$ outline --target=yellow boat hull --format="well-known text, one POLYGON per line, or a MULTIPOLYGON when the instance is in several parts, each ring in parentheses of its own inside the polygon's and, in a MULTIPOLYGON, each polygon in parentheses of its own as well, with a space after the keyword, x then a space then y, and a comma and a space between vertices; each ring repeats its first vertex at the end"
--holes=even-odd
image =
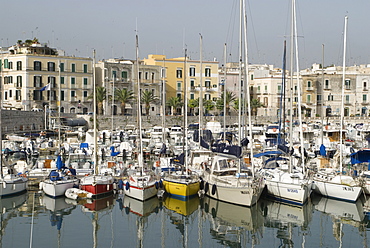
POLYGON ((168 180, 164 179, 163 181, 163 185, 166 192, 170 195, 175 198, 184 199, 197 195, 200 188, 200 181, 188 183, 190 182, 177 182, 174 180, 168 180))

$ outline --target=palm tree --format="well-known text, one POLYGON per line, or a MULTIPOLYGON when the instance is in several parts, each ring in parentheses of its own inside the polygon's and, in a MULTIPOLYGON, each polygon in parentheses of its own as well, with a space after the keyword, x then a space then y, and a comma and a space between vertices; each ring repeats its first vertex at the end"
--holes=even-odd
POLYGON ((134 100, 135 99, 134 92, 125 88, 121 88, 123 89, 116 89, 115 92, 115 100, 119 101, 121 104, 121 115, 123 115, 125 114, 125 110, 126 104, 134 100))
MULTIPOLYGON (((226 95, 225 93, 226 99, 226 110, 224 114, 230 115, 230 104, 236 101, 236 97, 234 93, 230 91, 226 91, 226 95)), ((221 99, 218 99, 216 103, 216 107, 217 109, 222 110, 224 109, 224 92, 223 92, 220 98, 221 99)))
POLYGON ((158 101, 158 97, 154 95, 152 91, 143 91, 141 95, 141 104, 145 104, 146 116, 150 116, 149 115, 150 104, 155 102, 158 101))
POLYGON ((177 109, 183 106, 183 101, 182 103, 181 98, 177 97, 172 97, 167 101, 166 105, 171 107, 172 112, 171 110, 172 115, 176 115, 177 113, 177 109))
POLYGON ((251 107, 252 117, 253 115, 256 116, 257 114, 257 109, 261 107, 265 107, 264 106, 259 100, 260 99, 251 99, 251 107))
MULTIPOLYGON (((96 88, 96 97, 97 107, 98 109, 97 114, 103 114, 103 103, 106 99, 106 88, 101 86, 96 88)), ((92 99, 94 96, 95 95, 92 95, 88 96, 88 99, 92 99)), ((95 109, 94 112, 96 111, 95 109)))
POLYGON ((199 107, 199 98, 197 99, 190 99, 188 102, 188 108, 190 109, 190 113, 195 115, 194 110, 196 107, 199 107))
POLYGON ((215 103, 211 100, 204 100, 203 105, 203 106, 205 110, 205 114, 206 114, 210 113, 208 112, 214 109, 215 105, 215 103))

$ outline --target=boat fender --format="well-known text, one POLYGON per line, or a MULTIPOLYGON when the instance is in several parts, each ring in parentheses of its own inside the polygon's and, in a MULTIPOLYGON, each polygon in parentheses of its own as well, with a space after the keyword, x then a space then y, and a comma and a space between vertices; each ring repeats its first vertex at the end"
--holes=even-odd
POLYGON ((200 190, 203 190, 204 188, 204 182, 202 179, 200 182, 200 190))
POLYGON ((162 188, 163 188, 163 183, 161 179, 159 182, 159 187, 162 188))
POLYGON ((157 180, 155 183, 156 190, 157 189, 159 188, 159 184, 157 180))
POLYGON ((212 217, 215 218, 217 217, 217 212, 215 208, 213 208, 211 209, 212 217))
POLYGON ((40 182, 39 185, 39 189, 42 190, 43 186, 43 182, 40 182))
POLYGON ((128 215, 130 212, 130 208, 129 207, 125 207, 125 213, 128 215))
POLYGON ((205 186, 205 190, 204 188, 206 195, 209 189, 209 184, 210 183, 206 182, 205 186))
POLYGON ((3 187, 5 190, 6 186, 6 182, 3 182, 3 187))
POLYGON ((125 189, 128 190, 130 189, 130 186, 129 182, 126 182, 125 189))
POLYGON ((212 187, 212 192, 211 192, 213 196, 216 192, 217 190, 215 183, 212 187))
POLYGON ((123 181, 121 178, 118 183, 118 187, 119 189, 123 189, 123 181))

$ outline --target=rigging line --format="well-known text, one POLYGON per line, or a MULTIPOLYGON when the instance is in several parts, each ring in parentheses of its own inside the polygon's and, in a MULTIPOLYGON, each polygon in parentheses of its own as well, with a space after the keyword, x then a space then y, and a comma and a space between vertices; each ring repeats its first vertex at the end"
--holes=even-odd
MULTIPOLYGON (((233 46, 233 36, 235 28, 235 23, 236 21, 235 17, 237 16, 236 11, 239 8, 235 7, 237 6, 237 0, 234 0, 233 3, 231 10, 230 16, 229 23, 228 31, 226 37, 226 41, 225 43, 229 44, 229 47, 232 48, 233 46), (230 39, 230 42, 227 42, 228 39, 230 39), (230 33, 230 28, 231 29, 233 30, 230 33), (231 36, 230 38, 230 34, 231 33, 231 36), (232 28, 229 27, 232 26, 232 28), (232 21, 233 20, 235 21, 232 21)), ((227 55, 231 57, 232 55, 231 50, 230 53, 227 55)), ((230 61, 237 61, 232 59, 231 59, 230 61)))
POLYGON ((256 34, 254 25, 253 21, 251 8, 249 2, 249 0, 247 0, 247 6, 245 6, 249 8, 245 8, 248 10, 250 18, 249 17, 250 21, 253 35, 256 48, 257 54, 258 61, 259 60, 261 60, 260 50, 259 50, 256 34))

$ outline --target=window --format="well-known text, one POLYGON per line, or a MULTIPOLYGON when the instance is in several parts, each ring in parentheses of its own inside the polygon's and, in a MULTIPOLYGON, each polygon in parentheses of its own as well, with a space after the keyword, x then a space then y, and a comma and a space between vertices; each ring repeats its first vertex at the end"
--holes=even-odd
POLYGON ((363 102, 366 103, 367 101, 367 95, 365 93, 363 96, 363 102))
POLYGON ((60 79, 61 82, 59 83, 64 84, 65 83, 65 79, 66 78, 62 77, 60 79))
POLYGON ((12 76, 5 76, 4 79, 4 84, 12 84, 13 82, 12 78, 13 80, 12 76))
POLYGON ((181 93, 177 93, 176 97, 177 96, 180 100, 181 98, 181 93))
POLYGON ((268 86, 266 84, 264 87, 264 91, 266 94, 268 90, 268 86))
POLYGON ((260 90, 260 86, 257 86, 257 93, 260 93, 261 89, 260 90))
POLYGON ((22 86, 22 76, 17 76, 17 80, 16 85, 17 88, 21 88, 22 86))
POLYGON ((88 66, 89 65, 85 64, 83 66, 83 71, 84 73, 88 73, 88 66))
POLYGON ((142 77, 142 72, 140 70, 138 77, 139 77, 139 82, 142 77))
POLYGON ((205 87, 208 89, 212 88, 211 87, 211 81, 207 80, 205 82, 205 87))
POLYGON ((22 61, 17 61, 17 70, 22 70, 22 61))
POLYGON ((350 85, 351 87, 350 82, 350 81, 351 80, 347 79, 345 81, 345 89, 351 89, 350 85))
POLYGON ((13 62, 10 61, 9 64, 9 69, 13 69, 13 62))
POLYGON ((179 67, 176 71, 176 77, 178 78, 182 78, 182 69, 180 68, 179 67))
POLYGON ((177 91, 181 91, 182 90, 181 83, 182 82, 178 82, 177 85, 177 91))
POLYGON ((311 95, 307 95, 306 97, 307 99, 307 103, 311 103, 311 95))
POLYGON ((34 70, 37 71, 41 71, 42 70, 41 67, 41 62, 39 61, 34 61, 34 70))
POLYGON ((86 98, 88 97, 88 91, 83 91, 83 97, 86 98))
POLYGON ((350 103, 350 96, 349 95, 345 95, 345 101, 347 104, 350 103))
POLYGON ((112 78, 117 78, 117 71, 113 70, 112 73, 112 78))
POLYGON ((194 93, 191 93, 190 95, 190 99, 194 99, 194 93))
POLYGON ((76 72, 76 64, 72 63, 74 64, 71 64, 71 72, 76 72))
POLYGON ((71 93, 71 98, 77 97, 76 96, 76 91, 73 90, 69 93, 71 93))
POLYGON ((192 90, 195 89, 195 83, 194 79, 191 79, 190 82, 190 86, 192 90))
POLYGON ((166 77, 166 68, 161 68, 161 77, 164 78, 166 77))
POLYGON ((189 76, 190 76, 194 77, 195 75, 195 67, 190 67, 189 70, 189 76))
POLYGON ((210 100, 211 99, 211 95, 209 94, 205 94, 205 100, 210 100))
POLYGON ((324 89, 329 89, 330 88, 329 84, 329 80, 325 80, 324 89))
POLYGON ((53 62, 48 62, 48 71, 55 71, 55 63, 53 62))
POLYGON ((363 89, 366 90, 367 90, 367 82, 365 80, 363 83, 363 89))
POLYGON ((149 78, 149 72, 145 72, 145 80, 148 80, 149 78))
POLYGON ((4 69, 7 68, 9 68, 9 64, 8 59, 4 59, 4 69))
POLYGON ((16 90, 15 93, 16 95, 15 96, 16 100, 20 101, 21 99, 22 101, 21 94, 21 90, 16 90))
POLYGON ((280 85, 278 85, 278 89, 277 93, 280 94, 282 93, 282 86, 280 85))
POLYGON ((83 83, 86 87, 88 84, 88 78, 83 78, 83 83))
POLYGON ((312 87, 312 82, 311 81, 307 81, 307 87, 310 88, 312 87))
POLYGON ((8 92, 6 90, 4 93, 4 100, 8 100, 8 92))
POLYGON ((65 99, 65 92, 63 91, 61 91, 60 101, 64 101, 65 99))
POLYGON ((333 95, 329 94, 328 97, 328 101, 333 101, 333 95))
POLYGON ((127 79, 127 71, 122 71, 121 73, 121 77, 124 79, 127 79))
MULTIPOLYGON (((40 76, 34 76, 34 87, 43 87, 42 82, 42 77, 40 76)), ((40 98, 39 100, 41 100, 40 98)))
POLYGON ((322 104, 322 95, 317 95, 317 98, 316 96, 317 99, 316 98, 317 102, 318 104, 322 104))
POLYGON ((65 67, 64 63, 60 63, 60 71, 63 72, 64 72, 65 68, 65 67))
POLYGON ((56 88, 56 84, 55 77, 53 76, 49 76, 48 79, 48 84, 52 85, 51 86, 51 88, 56 88))
POLYGON ((9 90, 9 98, 12 98, 12 90, 9 90))
POLYGON ((75 77, 71 77, 71 85, 73 85, 74 87, 76 80, 76 78, 75 77))
POLYGON ((268 97, 264 97, 263 100, 264 98, 263 105, 267 107, 268 105, 268 97))
POLYGON ((43 100, 43 96, 41 91, 39 90, 34 90, 33 93, 33 100, 43 100))
POLYGON ((205 68, 205 77, 211 77, 211 68, 205 68))

